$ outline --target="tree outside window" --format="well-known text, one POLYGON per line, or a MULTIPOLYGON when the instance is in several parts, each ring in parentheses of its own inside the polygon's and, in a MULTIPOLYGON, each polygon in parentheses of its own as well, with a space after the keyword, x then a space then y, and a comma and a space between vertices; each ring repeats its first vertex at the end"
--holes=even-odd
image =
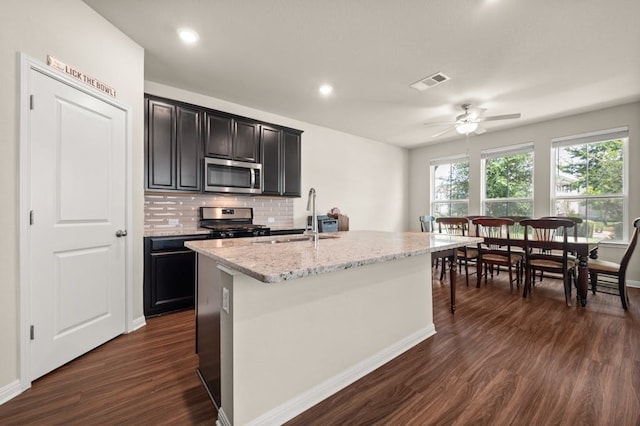
POLYGON ((626 202, 624 160, 626 140, 626 133, 621 134, 604 134, 599 136, 554 142, 555 179, 554 200, 553 207, 556 215, 581 217, 584 221, 579 227, 579 235, 596 237, 602 239, 624 241, 625 207, 626 202))
POLYGON ((494 217, 515 216, 524 216, 531 217, 533 213, 533 145, 529 145, 515 149, 505 149, 504 153, 498 152, 483 153, 484 169, 484 191, 483 214, 494 217))
POLYGON ((456 161, 452 160, 447 161, 436 161, 431 164, 432 176, 432 191, 431 214, 436 217, 457 216, 461 217, 468 215, 469 163, 467 158, 456 161))

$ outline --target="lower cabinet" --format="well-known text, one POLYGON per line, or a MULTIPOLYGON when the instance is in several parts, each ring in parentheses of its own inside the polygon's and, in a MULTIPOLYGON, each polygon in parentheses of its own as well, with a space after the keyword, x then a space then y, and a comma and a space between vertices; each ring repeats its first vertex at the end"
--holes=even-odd
POLYGON ((190 235, 192 236, 144 237, 144 316, 156 315, 182 309, 194 307, 196 279, 196 258, 195 253, 184 246, 185 241, 200 239, 207 239, 208 235, 190 235))

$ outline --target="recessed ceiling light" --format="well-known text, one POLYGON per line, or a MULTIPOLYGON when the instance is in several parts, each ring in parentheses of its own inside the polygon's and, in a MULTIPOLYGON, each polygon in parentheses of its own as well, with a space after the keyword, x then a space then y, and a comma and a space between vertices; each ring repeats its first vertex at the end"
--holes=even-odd
POLYGON ((334 88, 330 85, 328 84, 324 84, 319 87, 319 91, 322 96, 328 96, 332 93, 333 89, 334 88))
POLYGON ((182 41, 188 44, 192 44, 198 41, 199 39, 199 35, 194 31, 190 29, 183 28, 178 30, 178 34, 182 41))

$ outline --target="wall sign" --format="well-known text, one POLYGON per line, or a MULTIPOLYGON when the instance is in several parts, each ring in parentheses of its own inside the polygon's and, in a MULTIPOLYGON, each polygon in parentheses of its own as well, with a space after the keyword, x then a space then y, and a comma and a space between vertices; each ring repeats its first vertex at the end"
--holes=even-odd
POLYGON ((47 65, 57 69, 97 89, 102 92, 107 94, 115 98, 116 96, 116 90, 109 86, 92 77, 87 75, 73 67, 68 65, 49 55, 47 55, 47 65))

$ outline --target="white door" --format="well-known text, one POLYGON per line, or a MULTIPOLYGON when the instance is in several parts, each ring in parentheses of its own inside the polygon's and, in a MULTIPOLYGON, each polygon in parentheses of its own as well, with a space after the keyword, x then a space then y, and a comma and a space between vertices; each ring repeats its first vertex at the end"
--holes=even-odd
POLYGON ((32 108, 29 114, 30 166, 30 208, 32 212, 32 223, 30 227, 30 308, 33 337, 30 350, 30 379, 35 379, 124 332, 125 328, 125 238, 117 238, 115 233, 125 227, 126 141, 126 112, 112 105, 30 68, 29 85, 32 96, 32 108))

